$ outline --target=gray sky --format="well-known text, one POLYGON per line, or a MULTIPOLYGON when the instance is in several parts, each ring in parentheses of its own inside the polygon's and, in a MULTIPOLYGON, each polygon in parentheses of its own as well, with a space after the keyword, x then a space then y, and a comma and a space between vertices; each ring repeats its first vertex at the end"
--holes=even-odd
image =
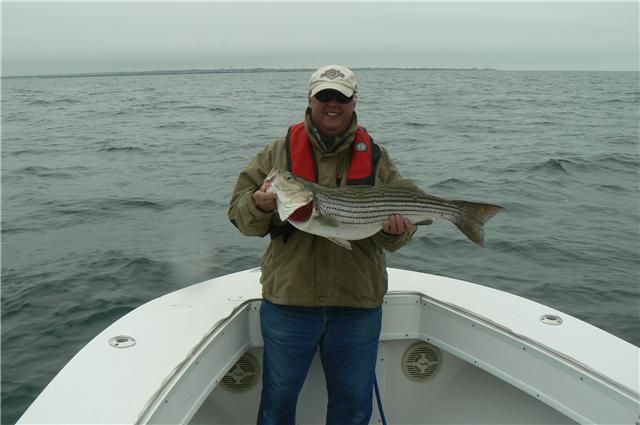
POLYGON ((300 2, 278 3, 185 3, 148 2, 138 3, 110 2, 35 3, 2 1, 2 75, 17 75, 235 67, 315 67, 328 63, 341 63, 354 67, 490 67, 507 70, 639 70, 638 1, 620 3, 612 2, 528 3, 522 2, 372 3, 300 2))

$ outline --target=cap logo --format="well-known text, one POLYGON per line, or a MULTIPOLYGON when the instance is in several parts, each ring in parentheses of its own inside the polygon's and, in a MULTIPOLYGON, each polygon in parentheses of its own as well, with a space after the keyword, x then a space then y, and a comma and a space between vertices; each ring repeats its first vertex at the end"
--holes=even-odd
POLYGON ((342 72, 336 69, 332 68, 331 68, 320 75, 320 79, 325 77, 331 80, 333 80, 340 77, 344 78, 345 76, 342 72))
POLYGON ((359 152, 364 152, 368 150, 367 144, 363 142, 359 142, 354 145, 354 149, 359 152))

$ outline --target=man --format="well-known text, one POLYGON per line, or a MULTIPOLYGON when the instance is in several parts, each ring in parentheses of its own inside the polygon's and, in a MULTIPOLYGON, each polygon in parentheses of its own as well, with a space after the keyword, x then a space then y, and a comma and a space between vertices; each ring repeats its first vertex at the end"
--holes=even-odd
POLYGON ((315 71, 309 81, 308 106, 304 121, 290 127, 286 137, 276 140, 255 157, 240 174, 231 201, 228 215, 233 224, 245 235, 264 236, 270 233, 271 241, 262 261, 263 300, 260 313, 264 345, 262 395, 257 424, 294 424, 298 396, 315 353, 319 350, 326 377, 328 394, 327 424, 368 424, 371 415, 374 377, 381 323, 381 305, 387 289, 387 277, 384 251, 394 251, 408 242, 415 229, 414 225, 399 215, 391 215, 380 232, 369 238, 352 242, 351 252, 329 240, 297 230, 287 223, 281 223, 277 215, 275 194, 267 192, 269 183, 263 181, 272 168, 288 169, 297 175, 325 186, 341 186, 363 184, 386 184, 401 178, 385 149, 375 144, 364 128, 358 126, 356 113, 357 81, 353 71, 343 66, 330 64, 315 71))

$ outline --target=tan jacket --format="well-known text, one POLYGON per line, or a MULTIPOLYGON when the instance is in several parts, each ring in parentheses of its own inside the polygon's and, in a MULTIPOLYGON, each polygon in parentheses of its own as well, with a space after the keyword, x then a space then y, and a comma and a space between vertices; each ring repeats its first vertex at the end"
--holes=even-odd
MULTIPOLYGON (((394 251, 406 244, 411 237, 407 235, 394 236, 380 232, 369 238, 352 242, 352 251, 348 250, 325 238, 296 230, 285 243, 282 237, 272 239, 261 262, 263 297, 274 303, 301 306, 337 306, 363 308, 373 308, 382 304, 387 288, 387 279, 385 255, 383 250, 394 251)), ((266 213, 257 208, 252 196, 272 168, 288 169, 284 137, 264 148, 239 175, 230 203, 228 217, 243 234, 251 236, 266 236, 278 212, 266 213)), ((336 140, 336 148, 330 153, 324 153, 310 128, 312 124, 307 110, 306 126, 317 163, 318 183, 325 186, 335 187, 338 176, 342 186, 346 184, 354 131, 357 127, 357 118, 355 114, 350 128, 344 136, 336 140)), ((381 155, 376 168, 376 184, 386 184, 402 177, 382 146, 381 155)))

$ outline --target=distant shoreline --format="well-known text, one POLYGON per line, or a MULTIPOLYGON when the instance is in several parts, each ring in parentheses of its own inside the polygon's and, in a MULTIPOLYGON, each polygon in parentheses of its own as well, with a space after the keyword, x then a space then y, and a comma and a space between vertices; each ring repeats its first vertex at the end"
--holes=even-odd
MULTIPOLYGON (((103 72, 60 74, 15 75, 2 76, 2 78, 66 78, 89 77, 130 76, 169 75, 192 74, 212 74, 235 73, 252 73, 275 72, 313 72, 316 68, 271 68, 255 67, 253 68, 229 68, 207 69, 167 70, 143 71, 121 71, 103 72)), ((354 67, 354 71, 379 70, 410 71, 499 71, 498 69, 492 68, 439 68, 403 67, 354 67)))
MULTIPOLYGON (((116 71, 58 74, 9 75, 0 76, 4 79, 37 78, 77 78, 92 77, 147 76, 179 75, 200 74, 262 73, 277 72, 305 72, 309 73, 313 72, 316 68, 280 68, 252 67, 250 68, 227 68, 205 69, 165 70, 135 71, 116 71)), ((481 72, 502 72, 506 71, 511 72, 632 72, 639 73, 635 70, 524 70, 508 70, 493 68, 480 68, 476 67, 466 68, 424 67, 353 67, 352 69, 356 71, 442 71, 481 72)))

